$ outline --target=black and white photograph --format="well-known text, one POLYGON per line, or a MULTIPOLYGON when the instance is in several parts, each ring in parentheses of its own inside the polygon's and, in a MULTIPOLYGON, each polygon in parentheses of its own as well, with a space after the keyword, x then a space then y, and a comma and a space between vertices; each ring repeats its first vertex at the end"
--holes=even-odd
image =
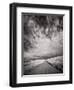
POLYGON ((10 86, 13 87, 35 86, 46 85, 65 84, 71 84, 72 82, 72 8, 71 6, 67 6, 49 5, 36 4, 18 3, 13 3, 11 4, 10 5, 10 86))
POLYGON ((22 13, 21 18, 22 16, 22 60, 23 58, 22 65, 22 75, 28 75, 45 74, 54 74, 63 73, 63 15, 59 15, 51 14, 47 15, 41 14, 28 14, 22 13))

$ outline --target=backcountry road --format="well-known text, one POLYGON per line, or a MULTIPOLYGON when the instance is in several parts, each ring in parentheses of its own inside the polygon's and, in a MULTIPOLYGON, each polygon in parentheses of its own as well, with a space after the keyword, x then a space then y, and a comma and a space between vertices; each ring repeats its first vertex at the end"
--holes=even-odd
MULTIPOLYGON (((32 65, 31 63, 26 65, 24 68, 24 75, 28 75, 41 74, 52 74, 61 73, 61 71, 60 71, 54 67, 51 63, 47 63, 49 62, 45 60, 43 62, 39 63, 36 65, 34 64, 37 63, 36 61, 32 62, 32 65)), ((39 62, 41 61, 39 60, 38 60, 39 62)))

